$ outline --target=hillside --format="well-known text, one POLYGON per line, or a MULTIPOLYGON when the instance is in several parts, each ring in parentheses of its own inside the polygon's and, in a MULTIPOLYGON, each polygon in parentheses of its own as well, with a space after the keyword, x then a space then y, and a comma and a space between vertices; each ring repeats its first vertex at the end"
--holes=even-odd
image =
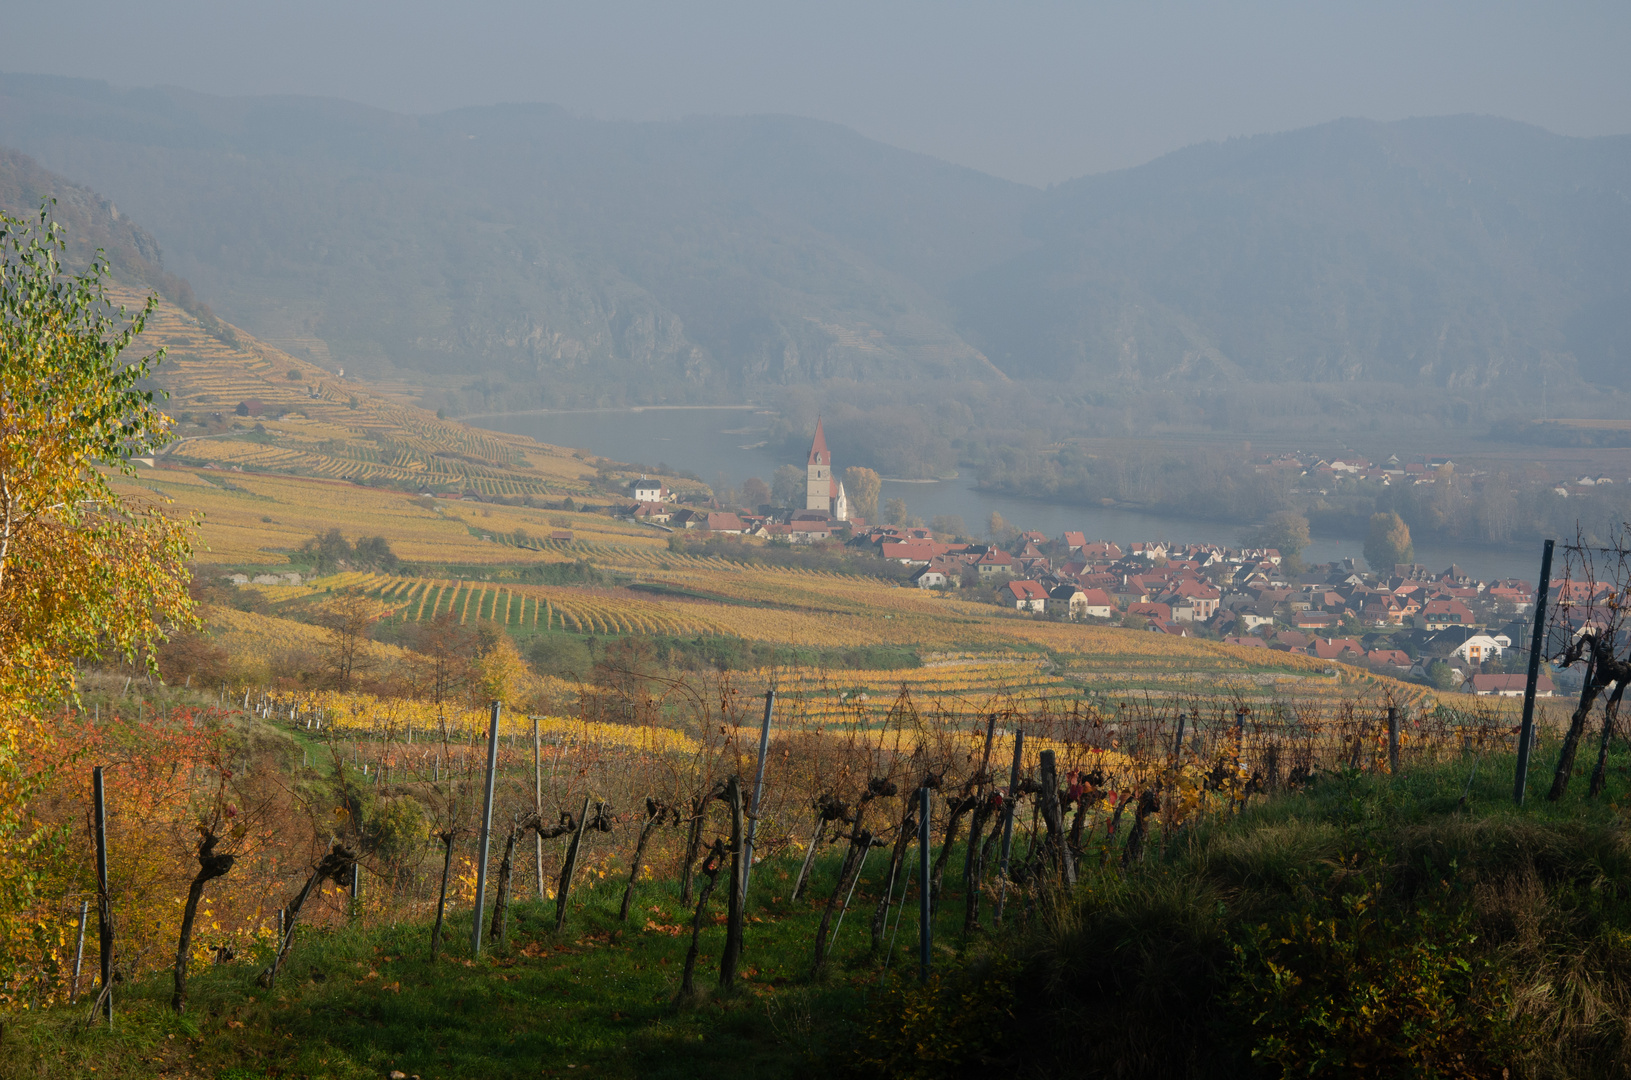
POLYGON ((1631 171, 1631 138, 1573 139, 1509 121, 1465 116, 1382 124, 1350 119, 1299 131, 1190 147, 1137 168, 1061 184, 1033 205, 1026 227, 1037 247, 971 279, 956 294, 966 324, 1000 367, 1068 380, 1092 373, 1127 380, 1245 379, 1279 381, 1416 383, 1465 391, 1489 385, 1538 390, 1543 369, 1555 389, 1579 379, 1611 385, 1621 381, 1631 360, 1631 207, 1622 182, 1631 171))
POLYGON ((97 82, 5 75, 0 78, 0 141, 109 197, 162 242, 170 265, 231 321, 306 362, 428 391, 426 401, 460 411, 557 405, 741 400, 807 384, 1027 381, 1099 395, 1191 383, 1388 383, 1528 399, 1544 378, 1555 406, 1583 381, 1612 387, 1626 362, 1631 213, 1619 181, 1631 163, 1631 138, 1574 139, 1487 117, 1454 117, 1386 124, 1352 121, 1180 150, 1143 166, 1038 191, 872 142, 837 126, 775 115, 630 124, 581 119, 549 106, 494 106, 417 118, 320 98, 213 98, 172 89, 117 91, 97 82))
POLYGON ((534 404, 593 399, 684 400, 740 395, 744 385, 836 378, 996 375, 951 329, 952 316, 929 287, 1014 252, 1023 188, 871 142, 831 125, 781 118, 689 120, 675 126, 582 121, 550 107, 494 107, 416 119, 315 98, 220 100, 168 90, 115 93, 93 83, 7 77, 0 92, 0 142, 21 147, 54 169, 114 195, 160 236, 178 268, 255 335, 329 366, 376 376, 400 369, 424 380, 512 385, 534 404))

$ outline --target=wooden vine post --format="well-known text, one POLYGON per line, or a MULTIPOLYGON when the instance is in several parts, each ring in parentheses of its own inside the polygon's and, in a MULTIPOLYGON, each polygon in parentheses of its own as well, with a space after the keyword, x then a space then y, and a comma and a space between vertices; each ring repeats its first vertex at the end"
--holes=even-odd
POLYGON ((1013 822, 1018 793, 1023 750, 1024 732, 1016 729, 1014 750, 1007 796, 1004 803, 1000 855, 998 891, 993 914, 994 921, 1000 926, 1006 897, 1012 841, 1013 822))
POLYGON ((114 930, 108 882, 106 826, 106 813, 103 766, 96 766, 93 771, 94 822, 96 846, 96 866, 99 910, 100 990, 99 1005, 110 1026, 113 1019, 112 987, 114 930))
MULTIPOLYGON (((535 773, 535 799, 534 812, 542 822, 541 741, 538 716, 531 716, 535 773)), ((545 900, 545 885, 543 865, 543 837, 541 831, 535 829, 535 863, 538 900, 545 900)))
POLYGON ((733 775, 726 784, 726 799, 731 813, 731 874, 727 913, 727 930, 725 946, 721 957, 719 980, 722 989, 729 990, 733 985, 737 966, 743 945, 743 931, 744 903, 748 874, 750 849, 746 847, 743 825, 744 812, 742 791, 739 777, 733 775))
POLYGON ((745 840, 744 865, 741 881, 741 890, 745 901, 752 870, 755 834, 762 797, 767 760, 768 746, 776 690, 770 689, 765 692, 765 703, 758 752, 756 775, 745 840))
POLYGON ((929 851, 931 795, 930 788, 925 785, 919 789, 919 814, 918 829, 920 893, 919 899, 920 947, 920 981, 927 982, 930 973, 933 930, 932 923, 932 899, 929 851))
POLYGON ((1074 887, 1076 880, 1076 869, 1072 853, 1065 841, 1063 817, 1059 801, 1059 786, 1055 752, 1051 749, 1044 749, 1040 755, 1041 790, 1039 794, 1040 811, 1047 831, 1047 851, 1068 886, 1074 887))
POLYGON ((479 955, 482 947, 483 914, 485 907, 487 864, 489 858, 498 742, 497 737, 501 706, 495 699, 491 705, 487 752, 487 761, 483 801, 483 813, 478 845, 477 884, 472 929, 472 955, 479 955))
POLYGON ((1514 789, 1514 803, 1522 806, 1526 794, 1527 776, 1534 735, 1534 712, 1539 669, 1545 647, 1545 615, 1555 543, 1552 538, 1544 541, 1540 575, 1537 587, 1530 652, 1527 670, 1523 710, 1520 731, 1514 789))
POLYGON ((69 996, 70 1005, 77 1000, 82 970, 86 929, 86 924, 88 920, 88 900, 83 900, 79 914, 77 938, 73 968, 73 980, 69 996))
POLYGON ((990 713, 987 718, 987 730, 980 768, 975 777, 974 806, 965 858, 962 882, 965 904, 963 934, 969 935, 977 924, 980 894, 983 877, 982 843, 985 839, 985 829, 993 810, 992 794, 990 790, 989 762, 993 746, 997 713, 990 713))

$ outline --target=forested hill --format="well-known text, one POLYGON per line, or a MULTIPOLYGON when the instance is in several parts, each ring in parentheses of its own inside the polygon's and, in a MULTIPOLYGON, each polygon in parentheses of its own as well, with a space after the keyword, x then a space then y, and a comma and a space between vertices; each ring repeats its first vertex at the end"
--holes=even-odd
POLYGON ((596 123, 547 106, 499 106, 415 119, 333 100, 302 98, 216 99, 174 90, 113 91, 100 83, 39 77, 0 77, 0 141, 107 195, 159 236, 170 259, 231 320, 288 351, 352 371, 485 379, 507 402, 540 391, 546 402, 629 392, 638 399, 732 397, 752 385, 842 378, 1001 377, 956 333, 954 313, 937 295, 947 283, 1012 255, 1025 243, 1019 222, 1030 189, 875 143, 837 126, 790 118, 701 118, 669 124, 596 123))
POLYGON ((1631 137, 1579 139, 1489 117, 1461 116, 1390 123, 1344 120, 1294 132, 1193 146, 1134 169, 1076 180, 1053 189, 1033 205, 1026 227, 1039 246, 974 277, 956 292, 964 318, 995 363, 1033 376, 1110 374, 1129 379, 1242 377, 1255 380, 1386 381, 1469 389, 1494 384, 1517 390, 1538 385, 1543 364, 1556 387, 1575 376, 1617 386, 1631 367, 1631 137))
POLYGON ((1039 191, 873 142, 835 125, 787 117, 697 118, 655 124, 587 120, 548 106, 496 106, 418 118, 317 98, 214 98, 171 89, 116 91, 99 82, 0 75, 0 142, 105 195, 159 239, 170 265, 231 321, 298 356, 351 373, 455 390, 453 408, 742 399, 782 386, 842 380, 1048 380, 1073 390, 1195 380, 1386 382, 1527 394, 1545 374, 1559 391, 1577 376, 1617 383, 1631 338, 1631 138, 1574 140, 1509 122, 1467 117, 1382 124, 1355 121, 1186 149, 1141 167, 1039 191))
POLYGON ((105 197, 45 169, 27 155, 0 146, 0 212, 34 223, 45 201, 51 201, 51 217, 64 228, 65 259, 69 267, 76 271, 88 265, 100 252, 115 279, 126 286, 157 292, 200 320, 208 331, 226 331, 207 306, 197 298, 188 282, 165 269, 160 248, 154 237, 105 197))

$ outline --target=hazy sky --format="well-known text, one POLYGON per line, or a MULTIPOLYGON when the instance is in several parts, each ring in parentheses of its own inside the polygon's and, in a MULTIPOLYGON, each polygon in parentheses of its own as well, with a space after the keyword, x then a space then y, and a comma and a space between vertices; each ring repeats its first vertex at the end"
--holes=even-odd
POLYGON ((1190 142, 1299 127, 1347 115, 1384 119, 1463 112, 1490 113, 1578 135, 1631 132, 1631 3, 1570 0, 1529 3, 1368 0, 1364 2, 982 3, 720 2, 681 3, 357 0, 0 0, 0 70, 96 77, 122 86, 171 84, 217 94, 296 93, 337 96, 411 113, 506 101, 549 101, 593 117, 651 119, 698 113, 789 113, 837 121, 875 138, 1014 179, 1040 184, 1141 162, 1190 142))

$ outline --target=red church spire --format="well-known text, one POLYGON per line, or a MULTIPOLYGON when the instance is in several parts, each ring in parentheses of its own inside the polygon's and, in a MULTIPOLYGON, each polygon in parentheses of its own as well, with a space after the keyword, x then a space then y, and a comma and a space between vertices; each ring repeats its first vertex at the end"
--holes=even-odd
POLYGON ((813 442, 807 465, 825 465, 830 467, 831 461, 824 435, 824 431, 821 419, 818 415, 818 419, 813 442))

